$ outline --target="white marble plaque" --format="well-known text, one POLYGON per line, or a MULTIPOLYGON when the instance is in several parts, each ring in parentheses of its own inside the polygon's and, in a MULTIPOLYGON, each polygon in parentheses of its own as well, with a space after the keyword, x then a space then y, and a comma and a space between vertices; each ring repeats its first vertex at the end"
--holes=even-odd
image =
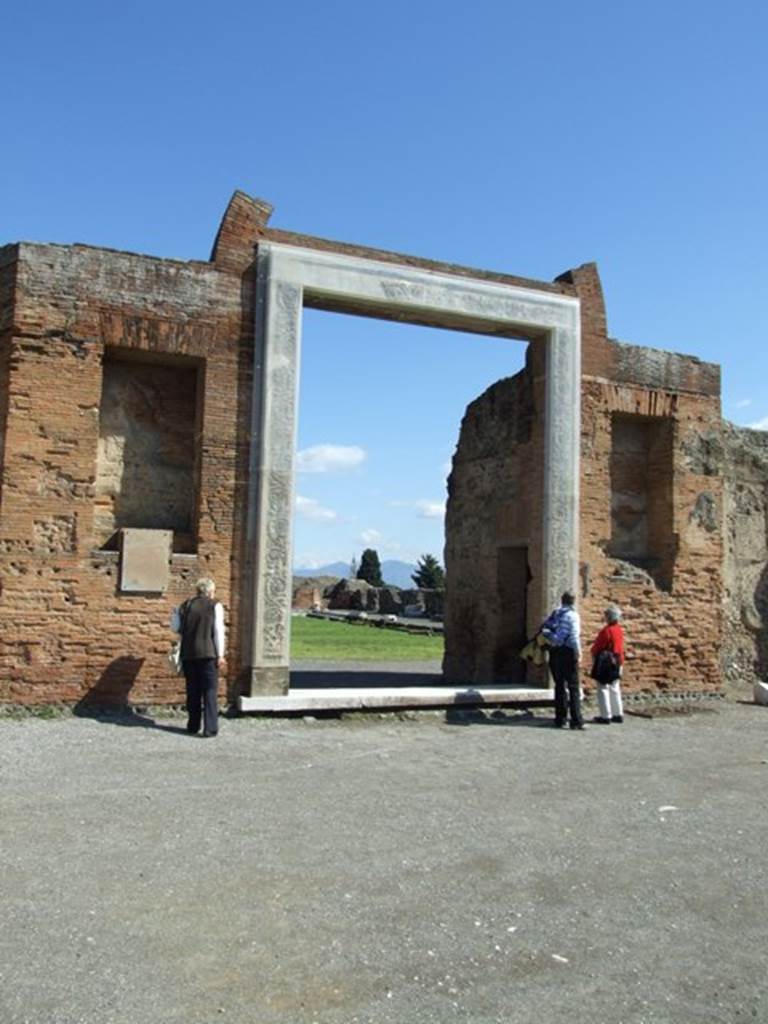
POLYGON ((121 531, 120 590, 124 592, 163 593, 168 589, 173 532, 169 530, 161 530, 130 528, 125 528, 121 531))

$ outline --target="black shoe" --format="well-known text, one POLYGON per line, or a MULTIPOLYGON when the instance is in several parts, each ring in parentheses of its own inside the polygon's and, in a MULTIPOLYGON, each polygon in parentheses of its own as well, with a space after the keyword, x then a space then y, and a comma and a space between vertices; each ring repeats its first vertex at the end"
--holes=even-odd
POLYGON ((205 731, 207 732, 203 732, 203 738, 213 738, 217 736, 217 732, 211 732, 205 731))
POLYGON ((601 717, 595 717, 591 720, 595 723, 605 725, 611 724, 612 719, 601 717))
POLYGON ((617 716, 613 716, 611 720, 613 722, 618 724, 622 724, 624 720, 623 715, 619 715, 617 716))
POLYGON ((578 724, 571 724, 570 727, 571 730, 577 730, 582 731, 587 728, 586 724, 580 723, 578 724))
POLYGON ((186 729, 187 734, 192 735, 197 735, 199 731, 199 727, 195 728, 190 728, 192 727, 187 726, 186 729))
POLYGON ((563 729, 567 726, 565 722, 554 721, 552 724, 554 728, 563 729))

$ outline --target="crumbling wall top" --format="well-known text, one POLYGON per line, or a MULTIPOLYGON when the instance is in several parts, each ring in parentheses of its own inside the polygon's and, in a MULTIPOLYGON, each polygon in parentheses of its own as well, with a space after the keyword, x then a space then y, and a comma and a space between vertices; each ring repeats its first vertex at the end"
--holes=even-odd
POLYGON ((261 232, 266 225, 273 211, 273 206, 265 200, 249 196, 242 191, 236 189, 230 200, 219 227, 211 255, 211 260, 219 269, 231 272, 242 272, 254 261, 254 249, 261 232))
POLYGON ((614 355, 611 378, 615 383, 628 383, 656 390, 693 393, 713 397, 720 397, 720 368, 718 364, 705 362, 694 356, 610 340, 614 355))
POLYGON ((18 251, 19 247, 16 243, 0 247, 0 332, 8 330, 13 322, 15 298, 15 266, 18 259, 18 251))

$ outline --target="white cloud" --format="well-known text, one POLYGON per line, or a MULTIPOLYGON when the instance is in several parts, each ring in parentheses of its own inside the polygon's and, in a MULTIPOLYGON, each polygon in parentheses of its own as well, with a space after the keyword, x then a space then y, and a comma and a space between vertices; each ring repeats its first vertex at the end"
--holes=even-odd
POLYGON ((367 456, 365 450, 358 446, 345 446, 326 444, 322 444, 303 449, 297 453, 297 472, 308 473, 344 472, 355 468, 362 464, 367 456))
POLYGON ((362 541, 367 544, 371 544, 381 540, 382 534, 378 531, 374 529, 365 529, 360 536, 362 541))
POLYGON ((752 400, 748 398, 736 401, 734 408, 738 409, 742 409, 747 407, 751 405, 752 400))
POLYGON ((750 424, 749 423, 749 428, 757 430, 768 430, 768 417, 764 417, 759 420, 750 424))
POLYGON ((442 519, 445 515, 445 501, 432 501, 423 499, 415 502, 415 506, 419 513, 420 518, 437 519, 442 519))
POLYGON ((386 538, 382 538, 376 545, 376 549, 381 558, 397 558, 410 561, 410 558, 405 558, 404 553, 405 550, 402 544, 398 540, 386 538))
POLYGON ((312 570, 317 569, 328 562, 315 554, 307 554, 301 553, 296 555, 294 562, 294 569, 297 568, 312 570))
POLYGON ((453 460, 449 459, 444 462, 441 467, 441 471, 444 476, 447 477, 449 476, 452 470, 453 466, 453 460))
POLYGON ((387 507, 394 508, 410 508, 414 509, 418 512, 419 518, 438 519, 444 518, 445 514, 445 501, 437 501, 424 499, 416 500, 400 500, 394 499, 386 502, 387 507))
POLYGON ((416 558, 397 540, 386 540, 377 547, 381 556, 395 558, 407 561, 415 562, 416 558))
POLYGON ((322 505, 315 499, 305 497, 298 495, 296 497, 296 511, 298 515, 305 519, 313 521, 331 521, 337 519, 337 513, 333 510, 322 505))

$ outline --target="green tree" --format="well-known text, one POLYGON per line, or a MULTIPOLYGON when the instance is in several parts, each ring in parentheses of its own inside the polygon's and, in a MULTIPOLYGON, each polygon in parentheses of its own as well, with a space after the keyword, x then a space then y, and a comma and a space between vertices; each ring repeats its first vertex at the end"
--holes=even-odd
POLYGON ((412 574, 411 578, 419 589, 443 589, 445 585, 445 574, 443 569, 437 559, 432 554, 423 554, 418 561, 416 573, 412 574))
POLYGON ((381 567, 379 557, 377 553, 374 549, 365 549, 362 554, 356 578, 363 580, 376 587, 380 587, 384 585, 381 573, 381 567))

